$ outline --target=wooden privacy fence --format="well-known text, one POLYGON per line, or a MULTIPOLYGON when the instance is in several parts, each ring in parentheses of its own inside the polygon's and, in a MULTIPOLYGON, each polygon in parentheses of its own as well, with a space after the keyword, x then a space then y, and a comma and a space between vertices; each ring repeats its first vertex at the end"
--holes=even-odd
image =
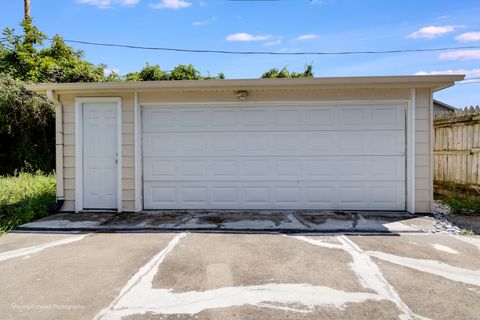
POLYGON ((476 109, 472 107, 452 112, 445 112, 436 115, 434 121, 434 135, 435 139, 434 148, 434 176, 435 186, 453 184, 458 185, 462 185, 467 189, 480 191, 480 109, 477 105, 476 109))

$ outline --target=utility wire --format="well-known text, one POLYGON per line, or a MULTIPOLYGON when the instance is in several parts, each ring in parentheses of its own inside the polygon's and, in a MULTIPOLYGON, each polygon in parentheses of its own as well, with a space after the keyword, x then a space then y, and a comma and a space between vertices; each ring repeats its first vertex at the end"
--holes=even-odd
POLYGON ((349 55, 372 54, 389 54, 398 53, 421 52, 433 52, 455 50, 476 49, 480 49, 480 46, 469 46, 449 47, 418 49, 403 49, 379 51, 321 51, 299 52, 285 52, 263 51, 239 51, 221 50, 199 49, 171 48, 173 47, 156 47, 142 46, 123 44, 109 43, 85 41, 78 40, 64 39, 64 42, 88 45, 110 47, 112 47, 145 50, 166 51, 196 53, 230 54, 239 55, 349 55))
MULTIPOLYGON (((457 50, 480 49, 480 46, 468 46, 446 47, 419 49, 405 49, 385 50, 345 51, 320 51, 298 52, 253 51, 240 51, 222 50, 200 49, 191 49, 168 47, 156 47, 132 45, 127 44, 109 43, 67 39, 63 39, 64 42, 71 43, 95 46, 111 47, 133 49, 143 50, 166 51, 192 53, 232 54, 235 55, 351 55, 374 54, 388 54, 401 53, 424 52, 433 52, 457 50)), ((8 38, 0 38, 0 41, 4 41, 8 38)), ((52 41, 54 38, 47 38, 46 40, 52 41)))
MULTIPOLYGON (((455 50, 476 49, 480 49, 480 46, 470 46, 448 47, 421 49, 403 49, 379 51, 354 51, 322 52, 283 52, 261 51, 238 51, 218 50, 196 49, 171 48, 165 47, 151 47, 131 45, 121 44, 107 43, 84 41, 78 40, 64 39, 65 42, 96 46, 117 47, 122 48, 146 50, 169 51, 179 52, 198 53, 232 54, 245 55, 348 55, 371 54, 387 54, 398 53, 421 52, 433 52, 455 50)), ((470 82, 470 80, 480 80, 480 77, 476 77, 463 80, 457 82, 457 85, 471 84, 480 83, 480 81, 476 81, 470 82)), ((4 41, 8 38, 0 38, 0 42, 4 41)), ((52 41, 52 38, 46 39, 52 41)))

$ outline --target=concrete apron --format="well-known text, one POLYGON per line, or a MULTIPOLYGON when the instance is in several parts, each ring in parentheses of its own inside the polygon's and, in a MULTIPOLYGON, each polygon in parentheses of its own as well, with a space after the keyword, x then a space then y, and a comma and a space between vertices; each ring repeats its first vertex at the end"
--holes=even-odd
POLYGON ((94 213, 90 212, 78 213, 60 213, 17 227, 17 231, 60 231, 107 232, 161 232, 184 231, 213 232, 271 232, 294 233, 302 232, 309 233, 388 233, 407 233, 453 231, 432 216, 422 215, 412 215, 407 213, 397 212, 326 211, 286 210, 166 210, 162 211, 149 211, 138 213, 94 213))

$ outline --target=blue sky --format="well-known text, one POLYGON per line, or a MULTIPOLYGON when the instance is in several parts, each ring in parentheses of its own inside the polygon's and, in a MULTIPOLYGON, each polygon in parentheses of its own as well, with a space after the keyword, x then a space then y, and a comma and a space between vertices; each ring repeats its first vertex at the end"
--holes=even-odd
MULTIPOLYGON (((31 13, 37 26, 50 36, 57 33, 67 39, 152 46, 210 49, 270 51, 339 51, 409 49, 463 46, 480 46, 480 2, 475 0, 440 1, 422 0, 385 1, 375 0, 286 0, 259 2, 247 2, 220 0, 32 0, 31 13)), ((205 74, 224 72, 228 78, 255 78, 270 68, 287 66, 290 70, 301 71, 306 63, 313 63, 316 76, 405 75, 420 73, 464 72, 470 77, 480 77, 480 49, 439 52, 346 56, 248 56, 165 52, 73 45, 77 49, 83 49, 87 59, 95 63, 104 63, 121 74, 140 69, 145 63, 158 64, 166 71, 179 64, 193 64, 205 74)), ((480 104, 480 80, 475 83, 464 83, 438 93, 434 96, 457 107, 480 104)), ((23 15, 23 1, 3 1, 0 16, 0 27, 17 27, 23 15)))

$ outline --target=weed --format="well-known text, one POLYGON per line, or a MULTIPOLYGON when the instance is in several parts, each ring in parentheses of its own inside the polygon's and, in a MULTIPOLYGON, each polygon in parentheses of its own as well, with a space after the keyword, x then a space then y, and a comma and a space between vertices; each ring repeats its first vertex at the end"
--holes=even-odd
POLYGON ((55 203, 55 176, 52 174, 45 174, 40 171, 35 173, 21 173, 15 176, 6 176, 0 177, 0 233, 7 232, 12 229, 21 224, 27 223, 45 216, 49 214, 49 207, 55 203))
POLYGON ((453 196, 451 196, 444 199, 442 201, 450 207, 453 214, 466 215, 480 215, 480 201, 469 198, 465 198, 453 196))

